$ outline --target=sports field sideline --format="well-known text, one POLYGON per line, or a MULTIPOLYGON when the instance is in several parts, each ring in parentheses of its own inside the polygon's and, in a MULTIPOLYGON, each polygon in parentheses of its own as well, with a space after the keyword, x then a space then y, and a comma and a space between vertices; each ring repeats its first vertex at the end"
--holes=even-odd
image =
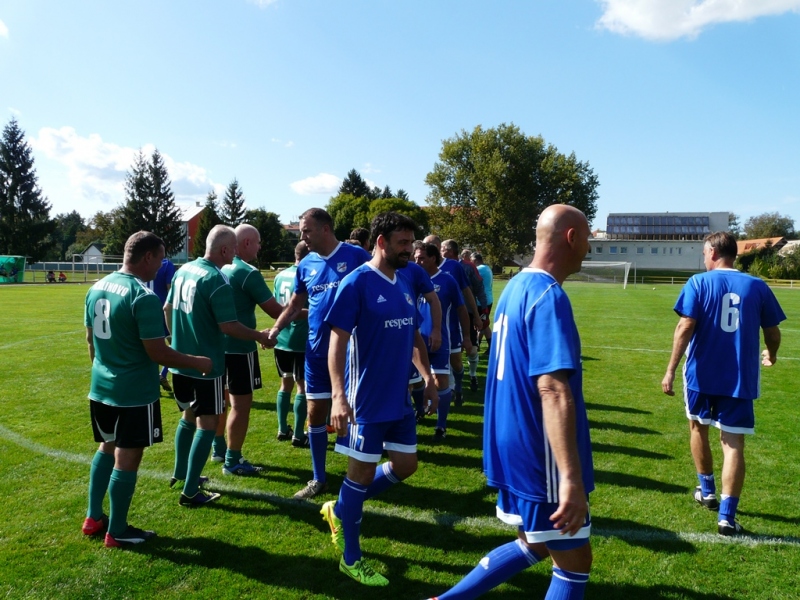
MULTIPOLYGON (((89 463, 95 448, 88 419, 89 364, 82 324, 83 299, 88 285, 0 287, 0 404, 0 495, 0 594, 9 598, 426 598, 452 586, 491 548, 514 535, 494 518, 494 493, 485 487, 481 471, 482 378, 479 393, 465 392, 466 405, 452 414, 446 442, 432 446, 432 419, 419 428, 420 470, 408 481, 368 504, 362 534, 364 553, 392 583, 377 593, 339 576, 335 552, 318 511, 320 503, 294 501, 290 496, 310 476, 309 452, 276 441, 275 396, 278 384, 270 352, 261 353, 265 388, 256 394, 255 409, 245 449, 249 460, 267 467, 263 478, 223 478, 218 465, 210 462, 204 472, 223 497, 215 506, 191 512, 178 506, 178 492, 167 487, 172 465, 174 431, 179 415, 170 396, 162 396, 165 442, 146 451, 130 522, 158 531, 158 539, 132 551, 113 551, 81 535, 89 463)), ((735 540, 716 536, 716 516, 695 505, 689 493, 696 483, 681 400, 659 392, 677 318, 671 310, 680 286, 634 287, 567 283, 583 342, 585 392, 591 424, 598 488, 592 496, 594 564, 586 598, 771 598, 798 598, 797 573, 800 569, 800 449, 797 444, 796 391, 800 353, 800 291, 780 288, 775 292, 787 315, 778 364, 762 373, 762 399, 756 403, 756 435, 748 439, 748 474, 738 514, 750 535, 735 540)), ((549 563, 541 563, 485 597, 511 599, 544 597, 549 581, 549 563)), ((328 455, 333 494, 344 471, 344 457, 328 455)), ((258 326, 270 324, 263 314, 258 326)))

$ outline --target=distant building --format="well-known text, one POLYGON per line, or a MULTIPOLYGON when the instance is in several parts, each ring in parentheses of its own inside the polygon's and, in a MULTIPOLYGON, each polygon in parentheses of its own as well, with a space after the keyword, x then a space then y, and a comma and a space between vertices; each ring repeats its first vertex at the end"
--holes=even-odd
POLYGON ((83 263, 100 264, 104 262, 103 248, 104 244, 95 242, 89 245, 81 254, 83 263))
POLYGON ((738 250, 739 255, 766 247, 768 245, 772 246, 775 250, 779 251, 785 247, 789 242, 783 237, 775 237, 771 238, 766 238, 741 240, 737 242, 738 250))
POLYGON ((290 240, 295 244, 300 241, 300 234, 299 221, 295 222, 292 221, 288 224, 284 224, 283 227, 287 234, 290 240))
POLYGON ((640 269, 686 270, 697 271, 704 270, 702 254, 704 237, 712 231, 728 231, 728 212, 707 213, 687 213, 615 213, 609 214, 605 233, 590 240, 591 253, 585 260, 632 262, 640 269))
POLYGON ((188 262, 193 255, 194 247, 194 241, 202 213, 205 208, 198 200, 195 205, 187 208, 182 208, 182 229, 184 241, 182 248, 170 257, 173 262, 182 263, 188 262))

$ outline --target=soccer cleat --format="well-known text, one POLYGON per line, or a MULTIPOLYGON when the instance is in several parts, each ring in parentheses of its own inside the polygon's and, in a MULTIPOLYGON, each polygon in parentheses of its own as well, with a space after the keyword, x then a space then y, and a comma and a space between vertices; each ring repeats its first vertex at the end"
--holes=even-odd
POLYGON ((715 511, 719 509, 719 503, 714 493, 703 497, 701 486, 696 486, 693 496, 696 502, 708 509, 715 511))
POLYGON ((216 451, 212 451, 211 461, 216 462, 224 462, 225 460, 225 451, 222 451, 222 453, 217 453, 216 451))
POLYGON ((225 475, 249 476, 257 474, 263 471, 263 467, 253 465, 248 461, 243 458, 239 458, 239 463, 230 467, 226 466, 222 466, 222 473, 225 475))
MULTIPOLYGON (((174 489, 178 487, 182 488, 184 484, 184 480, 178 479, 172 476, 169 483, 170 488, 174 489)), ((198 487, 202 488, 209 480, 209 478, 205 476, 200 476, 198 479, 198 487)))
POLYGON ((326 431, 328 435, 332 434, 336 432, 335 428, 329 424, 326 425, 326 431))
POLYGON ((292 437, 292 441, 291 443, 293 447, 302 448, 310 448, 310 443, 309 439, 307 435, 306 435, 301 438, 296 437, 292 437))
POLYGON ((332 500, 324 503, 319 513, 323 516, 323 520, 328 523, 331 531, 331 538, 333 545, 337 547, 343 554, 345 545, 342 523, 340 519, 335 514, 334 509, 336 501, 332 500))
POLYGON ((190 508, 202 506, 215 501, 221 497, 220 493, 210 492, 203 489, 198 489, 197 493, 193 496, 189 497, 182 493, 179 500, 179 505, 190 508))
POLYGON ((416 413, 416 423, 421 425, 424 421, 426 416, 424 412, 420 412, 416 413))
POLYGON ((160 380, 160 384, 161 388, 165 390, 167 392, 173 392, 173 390, 167 378, 165 377, 161 377, 160 380))
POLYGON ((383 587, 388 585, 389 581, 385 577, 374 571, 371 566, 367 564, 363 558, 357 561, 351 566, 346 564, 343 555, 340 560, 339 567, 340 571, 344 573, 356 581, 367 586, 376 587, 383 587))
POLYGON ((478 381, 476 376, 471 376, 470 379, 470 390, 475 393, 478 389, 478 381))
POLYGON ((453 393, 454 403, 456 407, 461 407, 463 404, 463 399, 462 392, 458 391, 454 391, 453 393))
POLYGON ((292 496, 296 499, 304 500, 311 499, 327 491, 328 490, 328 486, 327 482, 320 482, 316 480, 310 480, 305 487, 292 496))
POLYGON ((440 442, 444 440, 446 436, 446 430, 442 428, 436 428, 434 433, 433 440, 435 442, 440 442))
POLYGON ((95 536, 104 533, 107 529, 109 520, 107 515, 102 514, 100 519, 96 520, 90 517, 86 517, 82 527, 83 534, 87 536, 95 536))
POLYGON ((114 536, 110 533, 106 533, 104 542, 106 547, 113 548, 130 546, 146 542, 156 536, 155 532, 141 529, 128 525, 125 531, 120 535, 114 536))
POLYGON ((723 536, 733 536, 743 534, 744 530, 740 523, 734 519, 732 525, 728 520, 723 519, 718 522, 718 533, 723 536))
POLYGON ((276 437, 277 441, 288 441, 292 439, 293 437, 293 431, 291 427, 289 427, 288 426, 286 434, 280 431, 279 430, 276 437))

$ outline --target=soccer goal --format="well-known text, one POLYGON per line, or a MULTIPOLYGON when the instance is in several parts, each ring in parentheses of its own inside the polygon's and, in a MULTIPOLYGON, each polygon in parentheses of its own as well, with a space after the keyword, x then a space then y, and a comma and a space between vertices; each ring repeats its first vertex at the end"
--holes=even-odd
POLYGON ((600 261, 583 261, 581 267, 581 272, 571 275, 568 279, 570 281, 589 282, 598 283, 617 283, 622 285, 623 289, 627 288, 628 277, 632 264, 631 262, 600 261))

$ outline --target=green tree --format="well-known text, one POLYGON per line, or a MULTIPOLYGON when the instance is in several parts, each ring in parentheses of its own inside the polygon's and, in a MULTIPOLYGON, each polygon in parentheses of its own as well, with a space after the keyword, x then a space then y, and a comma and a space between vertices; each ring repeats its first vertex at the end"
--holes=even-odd
POLYGON ((148 168, 149 182, 154 218, 151 231, 157 235, 164 241, 166 253, 169 256, 176 254, 184 248, 185 238, 182 210, 176 205, 174 195, 171 189, 171 182, 163 158, 157 149, 153 153, 148 168))
POLYGON ((795 236, 794 220, 790 217, 781 215, 777 212, 766 212, 759 215, 748 218, 744 226, 744 239, 757 239, 773 237, 782 237, 791 238, 795 236))
POLYGON ((340 186, 338 195, 349 195, 357 198, 362 197, 369 197, 371 193, 371 190, 369 186, 363 179, 356 169, 351 169, 340 186))
POLYGON ((515 255, 530 252, 535 240, 535 224, 542 210, 553 203, 566 203, 582 210, 591 224, 596 213, 598 179, 588 163, 578 161, 574 154, 565 156, 539 136, 526 136, 514 125, 503 124, 495 128, 483 129, 480 125, 470 132, 463 131, 455 137, 444 141, 438 161, 424 179, 431 190, 427 198, 431 228, 442 236, 456 238, 462 245, 480 248, 489 262, 496 264, 515 255))
POLYGON ((418 229, 415 235, 417 239, 421 239, 427 235, 429 231, 428 216, 425 210, 412 201, 396 197, 382 198, 370 202, 368 217, 370 222, 377 215, 384 212, 391 211, 399 213, 408 216, 417 223, 418 229))
POLYGON ((728 231, 737 239, 742 239, 742 230, 740 221, 740 217, 736 214, 731 212, 728 216, 728 231))
POLYGON ((207 196, 205 205, 199 221, 193 244, 193 253, 194 259, 205 256, 206 243, 206 239, 211 229, 215 226, 222 223, 222 221, 219 215, 218 197, 215 191, 211 189, 207 196))
POLYGON ((369 228, 370 219, 369 214, 371 199, 367 196, 354 196, 348 193, 340 193, 331 199, 326 207, 327 212, 330 214, 334 222, 334 232, 338 240, 346 240, 353 229, 359 227, 369 228))
POLYGON ((31 149, 16 121, 13 117, 3 130, 0 142, 0 254, 21 255, 28 256, 34 261, 41 260, 55 243, 53 236, 57 224, 49 216, 51 206, 39 187, 31 149))
POLYGON ((262 207, 246 211, 244 222, 254 226, 259 232, 261 236, 261 247, 256 259, 258 268, 267 269, 275 262, 293 260, 293 254, 288 241, 288 236, 280 221, 279 217, 276 213, 267 211, 262 207))
POLYGON ((67 253, 68 248, 76 242, 78 233, 86 229, 85 221, 78 212, 73 210, 71 213, 59 213, 54 219, 56 225, 52 237, 54 243, 53 247, 49 250, 46 256, 46 260, 56 261, 67 260, 71 260, 67 253))
POLYGON ((235 227, 243 222, 246 210, 245 207, 245 197, 237 179, 234 179, 227 188, 219 210, 219 215, 223 224, 235 227))

